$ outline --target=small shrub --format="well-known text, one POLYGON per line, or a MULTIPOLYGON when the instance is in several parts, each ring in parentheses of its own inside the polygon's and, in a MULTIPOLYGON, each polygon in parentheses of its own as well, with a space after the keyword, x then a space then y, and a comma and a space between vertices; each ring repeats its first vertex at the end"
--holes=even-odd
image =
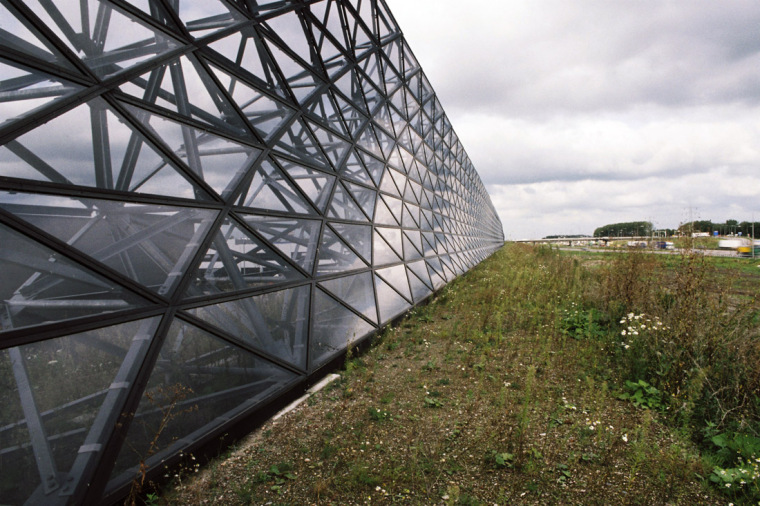
POLYGON ((665 405, 662 398, 662 394, 659 390, 643 380, 639 380, 638 382, 626 381, 625 385, 628 392, 619 395, 618 398, 622 400, 630 400, 638 407, 660 411, 665 409, 665 405))
POLYGON ((588 310, 577 309, 575 303, 572 303, 572 308, 563 310, 560 321, 560 330, 562 334, 575 339, 597 339, 603 337, 606 333, 600 324, 601 314, 593 308, 588 310))
POLYGON ((513 468, 515 458, 514 454, 505 452, 498 452, 492 449, 486 458, 486 462, 498 469, 509 468, 513 468))

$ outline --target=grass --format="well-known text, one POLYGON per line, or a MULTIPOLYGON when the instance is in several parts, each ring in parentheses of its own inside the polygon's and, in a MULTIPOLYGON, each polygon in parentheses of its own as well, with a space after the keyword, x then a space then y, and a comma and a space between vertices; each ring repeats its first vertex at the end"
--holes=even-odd
POLYGON ((740 265, 686 257, 677 259, 638 255, 565 255, 547 248, 509 245, 437 294, 428 305, 414 310, 395 328, 386 329, 366 354, 348 359, 341 379, 313 397, 313 401, 251 434, 229 457, 212 462, 206 469, 164 491, 158 502, 248 504, 354 504, 377 503, 442 504, 720 504, 758 501, 750 485, 740 485, 743 469, 752 472, 751 454, 758 427, 757 310, 754 300, 759 273, 737 269, 740 265), (753 283, 734 279, 733 272, 753 277, 753 283))

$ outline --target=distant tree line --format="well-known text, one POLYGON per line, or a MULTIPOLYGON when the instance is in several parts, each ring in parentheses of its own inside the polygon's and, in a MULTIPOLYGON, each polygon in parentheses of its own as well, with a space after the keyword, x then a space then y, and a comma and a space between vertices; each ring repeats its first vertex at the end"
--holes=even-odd
POLYGON ((600 227, 595 230, 593 236, 596 237, 620 237, 643 236, 648 236, 652 234, 653 227, 651 222, 645 221, 639 221, 635 222, 631 222, 611 224, 600 227))
MULTIPOLYGON (((707 220, 696 220, 691 222, 683 223, 676 229, 667 229, 657 230, 658 233, 662 231, 666 237, 677 235, 690 235, 694 233, 708 233, 712 235, 716 230, 721 236, 734 235, 740 235, 747 237, 752 236, 752 222, 733 220, 728 220, 724 223, 714 222, 707 220)), ((644 221, 609 224, 595 229, 593 237, 618 237, 647 236, 652 235, 653 227, 651 222, 644 221)), ((754 226, 755 232, 755 237, 760 237, 760 222, 755 222, 754 226)), ((569 238, 582 236, 549 236, 546 238, 569 238)))
MULTIPOLYGON (((716 230, 721 235, 734 235, 751 236, 752 232, 752 222, 744 221, 740 222, 733 220, 727 220, 723 223, 715 222, 708 220, 698 220, 681 224, 678 229, 679 233, 686 235, 695 232, 706 232, 712 235, 716 230)), ((754 222, 755 236, 760 235, 760 222, 754 222)))

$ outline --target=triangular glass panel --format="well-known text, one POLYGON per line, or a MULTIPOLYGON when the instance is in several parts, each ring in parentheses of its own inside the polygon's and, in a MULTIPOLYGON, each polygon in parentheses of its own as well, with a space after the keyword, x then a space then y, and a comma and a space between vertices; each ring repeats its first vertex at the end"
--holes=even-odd
POLYGON ((372 0, 357 0, 355 8, 359 16, 358 16, 363 22, 370 34, 374 34, 374 19, 372 5, 373 4, 372 0))
POLYGON ((319 255, 317 269, 317 275, 322 275, 340 273, 360 268, 368 267, 360 258, 346 243, 341 240, 337 234, 327 227, 323 233, 319 249, 319 255))
POLYGON ((335 190, 327 213, 328 217, 356 221, 368 221, 366 217, 359 206, 348 191, 344 189, 343 185, 338 184, 335 190))
POLYGON ((435 232, 436 246, 436 250, 439 255, 445 254, 447 251, 447 243, 445 235, 443 232, 435 232))
POLYGON ((453 280, 457 275, 450 264, 450 260, 447 255, 441 255, 441 262, 443 266, 445 276, 449 282, 453 280), (446 260, 444 263, 444 259, 446 260))
POLYGON ((269 19, 265 23, 273 37, 280 39, 282 46, 288 48, 295 53, 305 62, 312 64, 313 60, 309 42, 304 32, 302 23, 298 15, 298 11, 291 11, 269 19))
POLYGON ((352 246, 367 263, 371 263, 372 247, 372 230, 371 226, 330 222, 330 226, 338 233, 344 241, 352 246))
POLYGON ((320 286, 362 314, 373 322, 377 323, 377 311, 371 272, 364 272, 366 273, 357 274, 334 279, 320 282, 320 286))
POLYGON ((66 481, 67 475, 84 479, 73 470, 83 460, 87 460, 93 447, 105 446, 108 442, 105 436, 110 432, 100 426, 118 422, 118 408, 127 395, 129 382, 135 380, 127 371, 135 372, 144 358, 160 318, 155 317, 46 340, 0 351, 0 373, 4 408, 0 412, 0 425, 3 429, 0 462, 5 477, 0 482, 0 496, 6 504, 44 504, 57 499, 64 487, 76 488, 80 483, 66 481))
POLYGON ((203 295, 226 293, 256 287, 271 286, 290 281, 303 279, 303 275, 279 255, 234 220, 227 219, 220 230, 214 233, 213 239, 208 249, 193 272, 186 296, 191 297, 203 295))
POLYGON ((377 199, 374 220, 375 225, 387 225, 400 226, 400 222, 397 222, 387 205, 385 204, 384 199, 385 197, 381 195, 381 198, 377 199))
POLYGON ((396 185, 394 177, 391 173, 394 172, 390 167, 385 172, 379 187, 379 191, 389 193, 395 197, 399 197, 400 195, 399 191, 396 185))
POLYGON ((398 257, 403 259, 402 238, 401 230, 399 228, 377 227, 375 230, 384 238, 387 243, 391 246, 398 257))
POLYGON ((444 275, 444 270, 440 260, 438 257, 432 257, 426 259, 427 264, 430 271, 431 279, 434 271, 435 272, 442 276, 444 275))
POLYGON ((229 196, 261 152, 260 150, 190 126, 131 106, 127 106, 131 113, 187 165, 189 170, 201 178, 219 194, 225 198, 229 196))
POLYGON ((404 69, 405 76, 408 77, 416 71, 420 66, 410 49, 406 41, 402 41, 403 47, 404 69))
POLYGON ((322 290, 318 288, 315 293, 314 310, 312 317, 312 329, 309 348, 309 369, 314 370, 342 352, 354 343, 375 329, 372 325, 331 297, 322 290))
POLYGON ((436 271, 428 266, 431 282, 435 290, 437 290, 446 284, 446 280, 436 271))
POLYGON ((125 120, 119 116, 102 99, 97 98, 66 113, 7 143, 0 148, 4 161, 0 166, 0 175, 4 176, 102 188, 208 200, 208 195, 194 186, 165 158, 159 153, 125 120), (98 131, 99 138, 93 138, 92 131, 98 131))
MULTIPOLYGON (((411 307, 411 304, 379 277, 375 275, 376 286, 377 290, 378 306, 381 325, 389 321, 411 307)), ((398 266, 403 269, 403 266, 398 266)))
POLYGON ((408 132, 413 131, 408 128, 406 120, 398 113, 394 107, 390 106, 388 108, 390 115, 390 121, 394 128, 395 132, 406 132, 406 134, 397 136, 397 140, 404 143, 405 148, 410 151, 414 151, 413 149, 414 145, 410 141, 408 132))
POLYGON ((241 136, 246 136, 246 131, 243 122, 235 110, 220 91, 217 85, 198 60, 191 55, 186 55, 175 59, 130 81, 133 86, 122 86, 122 90, 138 98, 146 100, 182 116, 202 122, 217 129, 241 136))
POLYGON ((283 158, 277 156, 277 160, 284 169, 319 210, 320 212, 324 212, 326 206, 330 196, 336 177, 332 175, 304 166, 283 158))
POLYGON ((423 249, 424 249, 423 253, 425 257, 433 256, 436 254, 435 247, 435 243, 434 234, 431 232, 422 232, 423 240, 423 249))
POLYGON ((402 259, 401 254, 397 254, 383 238, 378 232, 378 229, 375 229, 373 245, 373 253, 372 265, 375 266, 383 265, 400 262, 402 259))
POLYGON ((418 230, 404 230, 404 233, 411 242, 419 252, 423 252, 422 239, 422 233, 418 230))
POLYGON ((30 70, 0 61, 0 73, 3 77, 2 82, 2 90, 6 100, 0 101, 0 124, 6 127, 11 123, 27 116, 43 106, 66 97, 84 88, 80 86, 36 70, 30 70))
POLYGON ((410 301, 412 300, 411 294, 408 281, 406 269, 403 265, 396 265, 396 266, 379 269, 375 272, 379 276, 393 287, 397 291, 410 301))
POLYGON ((375 185, 379 185, 382 177, 385 165, 382 161, 360 150, 356 150, 363 162, 365 167, 372 178, 375 184, 375 185))
MULTIPOLYGON (((409 177, 419 186, 423 179, 419 169, 419 165, 416 160, 412 159, 410 165, 412 169, 408 171, 409 173, 409 177)), ((419 192, 417 187, 415 187, 415 192, 419 197, 419 192)))
POLYGON ((403 208, 402 219, 402 226, 405 228, 413 228, 417 229, 420 228, 419 219, 419 208, 416 206, 406 203, 405 203, 403 208))
POLYGON ((3 281, 0 285, 1 304, 0 325, 2 331, 39 325, 141 307, 148 305, 145 300, 85 267, 5 226, 0 224, 0 259, 4 266, 3 281))
POLYGON ((370 40, 370 37, 360 22, 354 16, 350 9, 344 9, 345 15, 348 28, 349 38, 355 53, 357 56, 373 46, 370 40))
POLYGON ((30 60, 38 60, 64 68, 69 71, 76 70, 73 64, 52 44, 35 29, 33 33, 27 23, 15 21, 16 15, 10 11, 4 5, 0 4, 0 19, 4 19, 3 28, 3 39, 0 43, 0 47, 6 47, 29 56, 30 60))
POLYGON ((414 164, 414 157, 410 152, 403 148, 404 147, 399 146, 398 150, 393 151, 398 151, 399 156, 401 159, 402 164, 401 165, 406 173, 408 174, 412 172, 414 164))
POLYGON ((403 201, 383 194, 383 198, 388 206, 394 217, 397 222, 401 223, 402 219, 402 215, 403 201))
POLYGON ((433 227, 433 212, 428 209, 422 208, 421 211, 423 220, 422 218, 420 225, 421 230, 426 231, 432 231, 433 227))
MULTIPOLYGON (((348 48, 349 46, 343 26, 340 13, 343 9, 340 3, 336 1, 329 1, 310 4, 310 9, 326 32, 331 34, 343 48, 348 48)), ((315 39, 319 39, 315 33, 315 39)))
POLYGON ((188 323, 175 319, 168 331, 142 397, 131 421, 125 442, 116 460, 109 486, 128 482, 139 474, 141 463, 150 467, 158 464, 166 455, 179 452, 200 437, 273 396, 297 379, 297 375, 188 323), (176 415, 167 418, 167 411, 176 415))
POLYGON ((327 91, 319 95, 308 107, 308 111, 314 119, 326 125, 333 130, 345 136, 349 136, 341 116, 334 103, 331 92, 327 91))
POLYGON ((187 2, 178 2, 169 4, 177 10, 177 13, 191 35, 197 39, 217 32, 229 27, 237 23, 246 20, 243 16, 224 2, 217 0, 206 0, 199 4, 187 2))
POLYGON ((428 295, 432 292, 412 271, 408 269, 408 273, 409 281, 411 289, 415 304, 418 303, 428 295))
MULTIPOLYGON (((365 92, 365 99, 370 116, 373 117, 377 114, 378 107, 379 109, 385 101, 385 97, 373 87, 366 85, 364 90, 365 92)), ((362 81, 366 83, 368 81, 364 80, 362 81)))
POLYGON ((394 22, 392 16, 383 2, 377 2, 376 7, 378 26, 379 30, 378 35, 381 41, 384 41, 400 31, 394 22))
MULTIPOLYGON (((406 95, 406 107, 408 116, 413 119, 409 123, 414 123, 416 115, 420 109, 419 105, 413 97, 413 93, 407 92, 406 95)), ((423 112, 416 117, 418 124, 417 128, 421 134, 425 134, 430 126, 430 122, 423 112)))
POLYGON ((282 73, 285 77, 293 94, 300 103, 304 103, 312 93, 321 83, 314 75, 312 70, 307 69, 271 42, 268 46, 282 73))
POLYGON ((326 155, 336 169, 340 166, 346 155, 351 148, 351 145, 338 135, 310 121, 307 121, 326 155))
POLYGON ((352 69, 347 72, 335 81, 334 86, 341 92, 343 96, 350 100, 354 107, 357 107, 363 113, 367 113, 366 104, 362 92, 361 85, 354 70, 352 69))
POLYGON ((400 38, 392 40, 388 43, 382 48, 386 56, 390 63, 393 67, 398 73, 400 76, 403 72, 403 68, 401 60, 401 52, 399 44, 400 38))
POLYGON ((145 15, 151 18, 155 21, 169 29, 173 30, 174 32, 181 33, 181 31, 175 22, 174 19, 165 8, 163 4, 158 4, 149 0, 124 0, 125 2, 141 11, 145 15))
POLYGON ((318 245, 321 221, 297 218, 281 218, 265 216, 244 214, 242 219, 272 244, 285 256, 303 268, 307 272, 311 274, 318 245))
MULTIPOLYGON (((346 56, 334 43, 332 38, 331 38, 315 24, 311 23, 310 25, 316 44, 316 49, 322 60, 325 71, 332 78, 343 69, 348 63, 346 56)), ((329 35, 340 41, 344 40, 342 35, 343 31, 339 19, 337 23, 339 28, 337 32, 333 32, 329 35)), ((331 2, 334 7, 337 2, 331 2)), ((312 3, 312 8, 317 5, 312 3)), ((321 5, 326 5, 326 1, 321 5)), ((319 18, 320 22, 324 18, 319 18)))
POLYGON ((371 125, 367 125, 364 131, 359 136, 356 144, 380 159, 385 159, 385 155, 381 149, 380 144, 374 134, 374 130, 371 125))
POLYGON ((281 151, 300 160, 308 165, 315 165, 322 168, 330 170, 331 166, 320 149, 319 145, 315 140, 312 134, 306 126, 303 120, 299 118, 290 127, 276 142, 276 149, 281 151))
POLYGON ((397 188, 399 189, 399 193, 395 195, 400 198, 405 192, 407 184, 407 177, 400 172, 393 170, 389 170, 389 173, 393 179, 397 188))
POLYGON ((454 273, 455 277, 461 275, 464 271, 460 263, 460 258, 459 253, 454 252, 450 256, 450 266, 454 273))
MULTIPOLYGON (((429 100, 434 96, 434 91, 428 80, 426 76, 422 75, 421 80, 421 91, 420 100, 423 102, 427 102, 431 104, 435 104, 433 100, 429 100)), ((434 117, 433 113, 428 114, 432 117, 434 117)))
POLYGON ((404 258, 405 261, 409 261, 418 259, 422 258, 422 255, 407 236, 405 230, 405 234, 403 238, 404 258))
POLYGON ((368 120, 367 116, 341 97, 341 96, 335 93, 335 99, 338 106, 345 121, 352 138, 356 139, 359 131, 368 120))
POLYGON ((296 112, 282 103, 264 94, 233 75, 225 72, 214 66, 210 66, 224 88, 231 96, 251 124, 265 141, 270 139, 287 120, 296 112))
POLYGON ((235 65, 235 73, 245 78, 257 87, 278 95, 283 98, 289 98, 285 81, 274 64, 263 42, 257 32, 247 32, 249 37, 243 37, 242 32, 233 32, 233 33, 217 41, 210 43, 207 47, 217 52, 235 65))
POLYGON ((310 290, 308 285, 247 298, 189 309, 188 312, 255 348, 270 354, 302 369, 306 369, 306 352, 310 290))
POLYGON ((240 194, 237 204, 245 207, 304 214, 315 214, 311 207, 274 164, 266 158, 254 172, 245 190, 240 194))
POLYGON ((382 90, 384 83, 380 73, 380 62, 375 52, 372 52, 358 64, 369 80, 378 88, 382 90))
POLYGON ((407 267, 431 289, 433 285, 430 281, 430 276, 425 262, 421 260, 409 263, 407 267))
POLYGON ((370 185, 374 185, 374 183, 357 156, 354 150, 351 150, 348 157, 341 170, 341 174, 345 177, 349 179, 370 185))
POLYGON ((403 164, 399 155, 398 149, 392 149, 388 157, 388 165, 396 170, 400 172, 407 172, 403 164))
POLYGON ((178 43, 164 33, 149 26, 142 21, 114 7, 104 0, 94 0, 90 2, 81 2, 78 8, 64 9, 50 8, 42 3, 31 2, 27 5, 38 15, 47 28, 51 29, 99 78, 105 78, 138 64, 160 56, 178 47, 178 43), (135 51, 134 47, 139 47, 140 51, 135 51), (96 22, 89 23, 90 18, 96 22))
POLYGON ((387 106, 381 105, 375 112, 373 116, 373 120, 377 126, 392 135, 395 135, 393 123, 390 117, 387 106))
POLYGON ((215 210, 179 207, 164 205, 129 203, 80 197, 72 198, 22 193, 0 193, 0 206, 24 219, 77 249, 139 283, 161 294, 169 294, 179 277, 185 270, 198 244, 206 235, 217 214, 215 210))
POLYGON ((375 206, 375 201, 377 194, 376 190, 368 188, 346 181, 344 183, 346 187, 350 192, 354 199, 361 207, 367 216, 371 217, 375 206))
POLYGON ((392 92, 389 99, 392 105, 391 109, 397 110, 400 117, 403 122, 405 118, 411 117, 407 113, 406 108, 405 93, 405 89, 402 85, 394 92, 392 92))
POLYGON ((422 103, 422 99, 420 97, 420 87, 421 81, 420 79, 421 73, 415 73, 412 77, 407 80, 407 86, 409 90, 416 100, 420 103, 422 103))

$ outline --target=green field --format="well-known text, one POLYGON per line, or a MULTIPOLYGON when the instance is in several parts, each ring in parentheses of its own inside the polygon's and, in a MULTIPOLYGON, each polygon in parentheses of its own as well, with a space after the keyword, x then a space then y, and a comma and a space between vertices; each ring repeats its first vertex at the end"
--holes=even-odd
POLYGON ((629 504, 756 504, 760 497, 760 345, 758 339, 760 269, 749 260, 638 254, 561 253, 545 247, 509 245, 434 296, 428 305, 412 311, 397 327, 386 329, 365 354, 347 358, 342 378, 284 417, 268 423, 197 473, 182 472, 150 502, 250 504, 629 504))

